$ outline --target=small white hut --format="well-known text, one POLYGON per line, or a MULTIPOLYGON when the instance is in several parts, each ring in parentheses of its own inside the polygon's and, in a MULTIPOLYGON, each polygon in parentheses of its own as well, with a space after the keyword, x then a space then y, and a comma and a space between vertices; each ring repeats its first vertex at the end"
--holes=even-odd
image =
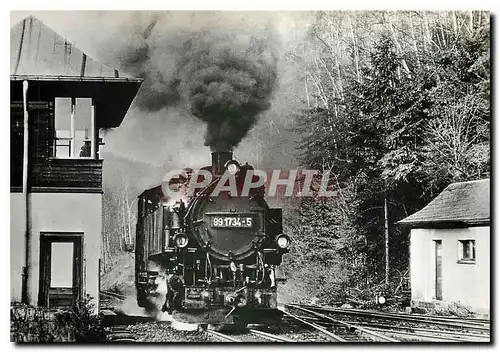
POLYGON ((456 183, 450 185, 424 208, 398 223, 411 226, 411 237, 410 254, 412 305, 419 306, 439 303, 439 301, 460 303, 478 312, 487 313, 490 307, 490 179, 456 183))

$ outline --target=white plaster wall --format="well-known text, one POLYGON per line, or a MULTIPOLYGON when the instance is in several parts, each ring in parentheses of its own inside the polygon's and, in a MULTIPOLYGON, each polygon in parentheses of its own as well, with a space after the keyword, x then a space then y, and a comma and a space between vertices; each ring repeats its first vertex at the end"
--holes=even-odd
POLYGON ((443 301, 449 301, 460 302, 479 311, 488 311, 489 307, 490 274, 489 270, 490 262, 490 227, 472 227, 468 228, 448 229, 411 229, 411 247, 410 251, 412 300, 431 301, 435 299, 435 247, 434 240, 442 240, 442 279, 443 301), (466 264, 458 263, 459 256, 458 251, 459 246, 458 241, 467 239, 476 240, 476 264, 466 264))
POLYGON ((432 254, 433 253, 432 246, 434 245, 432 242, 432 237, 429 229, 411 229, 410 254, 410 263, 411 285, 412 299, 417 300, 428 301, 432 300, 433 290, 433 285, 432 281, 433 275, 432 269, 434 266, 432 254))
POLYGON ((10 193, 10 262, 11 278, 10 282, 11 292, 11 301, 21 301, 22 289, 22 267, 24 266, 25 244, 25 217, 24 198, 22 193, 10 193))
MULTIPOLYGON (((38 300, 40 244, 40 232, 83 232, 83 250, 84 294, 89 294, 98 299, 99 293, 99 261, 101 250, 101 244, 102 198, 101 194, 65 193, 32 193, 31 198, 31 212, 32 224, 30 282, 29 294, 31 304, 36 305, 38 300)), ((22 195, 12 194, 11 199, 11 253, 24 253, 24 219, 20 220, 13 212, 17 209, 24 209, 24 205, 22 195)), ((12 300, 20 296, 21 269, 24 264, 23 255, 21 260, 17 260, 15 256, 11 258, 11 274, 13 286, 11 290, 12 300)))

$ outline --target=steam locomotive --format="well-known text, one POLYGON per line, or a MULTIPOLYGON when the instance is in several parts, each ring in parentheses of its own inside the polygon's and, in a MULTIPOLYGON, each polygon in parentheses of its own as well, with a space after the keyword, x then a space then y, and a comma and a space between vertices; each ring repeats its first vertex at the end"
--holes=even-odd
MULTIPOLYGON (((290 244, 290 238, 282 232, 282 209, 270 208, 264 198, 264 186, 250 189, 246 196, 241 193, 244 180, 253 167, 247 164, 241 166, 232 156, 232 151, 212 152, 212 165, 202 169, 212 174, 212 182, 204 187, 199 187, 186 199, 173 200, 166 195, 161 186, 143 192, 138 198, 138 219, 136 227, 135 279, 138 306, 147 307, 160 286, 166 287, 165 300, 160 308, 172 314, 175 320, 192 323, 203 323, 221 326, 244 326, 249 323, 269 323, 281 318, 281 311, 277 309, 277 282, 281 281, 279 266, 290 244), (225 172, 234 175, 239 196, 223 191, 214 196, 213 190, 225 172)), ((174 179, 169 183, 185 184, 191 176, 190 170, 184 176, 174 179)))

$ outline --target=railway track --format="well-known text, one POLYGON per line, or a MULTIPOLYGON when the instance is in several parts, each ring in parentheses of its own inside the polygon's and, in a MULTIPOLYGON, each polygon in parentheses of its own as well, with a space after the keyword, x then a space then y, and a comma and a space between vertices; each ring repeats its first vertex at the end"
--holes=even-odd
MULTIPOLYGON (((430 335, 426 337, 431 337, 436 334, 445 338, 448 336, 459 338, 458 340, 462 341, 465 339, 469 342, 488 342, 487 337, 483 334, 478 334, 455 331, 438 330, 414 327, 398 326, 387 324, 362 322, 344 321, 347 323, 356 324, 362 327, 367 327, 372 331, 378 331, 385 335, 389 334, 393 335, 420 336, 411 334, 412 332, 419 333, 423 333, 423 338, 425 334, 430 333, 430 335), (458 337, 464 337, 461 339, 458 337)), ((329 326, 330 325, 334 325, 322 319, 306 317, 302 317, 312 321, 316 321, 320 324, 329 326)), ((435 338, 430 340, 435 341, 435 338)))
MULTIPOLYGON (((246 329, 236 337, 225 334, 221 332, 209 330, 205 330, 206 333, 219 341, 228 342, 297 342, 285 337, 254 329, 246 329)), ((109 328, 107 338, 108 342, 115 342, 119 343, 130 342, 137 342, 137 336, 131 331, 127 329, 135 323, 134 317, 129 317, 128 322, 132 325, 115 325, 109 328)), ((101 291, 101 309, 112 309, 111 304, 110 304, 113 300, 122 301, 126 299, 126 297, 117 293, 108 291, 101 291)))
POLYGON ((206 333, 210 335, 223 342, 243 342, 242 340, 238 339, 223 333, 211 330, 206 330, 206 333))
POLYGON ((126 329, 129 327, 125 325, 118 325, 111 327, 108 331, 107 338, 107 342, 120 343, 126 343, 137 342, 137 335, 132 332, 126 329))
POLYGON ((214 337, 218 340, 222 342, 234 342, 241 343, 246 342, 257 343, 280 342, 291 343, 296 342, 300 342, 281 336, 254 329, 246 329, 235 335, 231 335, 224 333, 210 330, 206 330, 206 333, 214 337))
POLYGON ((386 336, 382 334, 354 324, 335 319, 295 305, 285 305, 285 312, 286 316, 317 331, 327 338, 330 342, 341 342, 345 343, 358 342, 399 342, 397 339, 386 336), (290 311, 299 312, 306 315, 299 316, 290 312, 290 311))
POLYGON ((289 312, 285 312, 285 315, 290 318, 313 329, 316 333, 317 332, 322 335, 328 340, 338 342, 346 342, 346 340, 342 337, 329 331, 325 328, 321 326, 311 322, 306 319, 301 318, 289 312))
MULTIPOLYGON (((301 311, 302 312, 313 316, 321 322, 328 322, 331 326, 343 328, 343 330, 349 332, 347 339, 344 336, 339 338, 343 339, 338 342, 344 342, 353 341, 357 338, 367 341, 382 342, 399 342, 399 340, 386 336, 371 329, 366 328, 351 322, 347 322, 335 319, 320 313, 298 306, 290 306, 286 305, 287 307, 291 307, 301 311)), ((296 319, 304 319, 299 317, 295 316, 296 319)), ((310 318, 305 317, 306 321, 310 319, 310 318)), ((342 334, 347 335, 345 332, 342 334)))
POLYGON ((431 316, 396 313, 391 313, 353 309, 330 308, 315 306, 305 305, 293 305, 313 310, 342 315, 385 319, 389 320, 400 321, 429 324, 442 326, 464 328, 472 329, 476 330, 489 331, 489 321, 483 319, 463 318, 455 318, 431 316))
MULTIPOLYGON (((205 330, 202 333, 209 337, 209 341, 240 343, 261 343, 270 342, 283 343, 306 342, 339 342, 343 343, 364 342, 473 342, 490 342, 490 322, 485 319, 436 316, 429 316, 417 314, 403 314, 361 310, 357 309, 344 309, 307 305, 289 304, 285 306, 283 323, 278 326, 261 326, 257 329, 251 328, 235 333, 227 334, 219 331, 205 330)), ((135 324, 133 317, 129 319, 122 319, 108 331, 108 342, 137 342, 137 335, 128 329, 135 324)), ((113 301, 123 301, 126 297, 115 292, 101 291, 101 307, 109 305, 113 301)))
POLYGON ((249 329, 250 333, 256 335, 273 342, 289 342, 291 343, 295 342, 299 342, 301 341, 296 341, 292 339, 285 337, 268 333, 263 331, 253 329, 249 329))
POLYGON ((387 313, 363 310, 330 308, 306 305, 297 305, 293 304, 286 307, 290 309, 295 309, 306 315, 297 317, 321 326, 332 328, 342 325, 354 328, 361 335, 374 341, 388 342, 391 340, 377 339, 372 339, 377 337, 374 333, 390 339, 407 342, 423 341, 436 342, 490 342, 489 323, 483 319, 466 319, 442 317, 430 317, 419 315, 415 316, 408 314, 387 313))

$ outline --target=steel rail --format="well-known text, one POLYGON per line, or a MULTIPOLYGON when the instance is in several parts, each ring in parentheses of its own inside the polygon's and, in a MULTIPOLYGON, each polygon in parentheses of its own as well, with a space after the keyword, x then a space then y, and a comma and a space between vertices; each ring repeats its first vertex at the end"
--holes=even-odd
POLYGON ((384 318, 392 320, 408 321, 424 323, 437 325, 452 326, 460 328, 467 328, 486 331, 489 331, 489 327, 484 326, 480 326, 473 324, 461 324, 457 322, 451 322, 431 321, 422 317, 415 317, 405 314, 390 314, 372 311, 362 311, 360 310, 346 309, 328 308, 316 306, 304 305, 299 305, 297 306, 306 307, 318 311, 341 314, 371 318, 384 318))
POLYGON ((297 341, 280 336, 275 335, 258 330, 253 329, 249 329, 249 332, 272 341, 277 342, 297 342, 297 341))
MULTIPOLYGON (((285 311, 283 311, 285 315, 286 315, 304 324, 313 328, 318 331, 323 335, 327 337, 328 339, 339 342, 347 342, 346 340, 339 336, 331 332, 316 324, 312 323, 300 318, 295 315, 285 311)), ((285 307, 287 306, 286 304, 285 307)))
MULTIPOLYGON (((471 338, 482 339, 486 339, 491 338, 489 334, 474 333, 470 333, 458 331, 450 330, 441 330, 422 328, 407 326, 386 325, 386 324, 366 322, 346 321, 346 323, 350 324, 383 329, 398 329, 412 331, 431 332, 431 333, 435 332, 441 334, 458 336, 462 336, 471 338)), ((299 316, 300 318, 305 319, 316 321, 323 324, 328 324, 333 325, 335 324, 331 322, 327 322, 322 319, 318 318, 314 318, 303 316, 299 316)))
MULTIPOLYGON (((429 320, 441 322, 446 322, 459 323, 479 325, 490 325, 489 321, 482 319, 481 321, 468 318, 453 317, 437 316, 430 315, 414 314, 399 313, 385 312, 376 312, 381 313, 388 316, 395 316, 415 318, 425 320, 429 320)), ((364 310, 358 309, 348 309, 359 312, 364 312, 364 310)))
POLYGON ((106 342, 135 342, 137 341, 135 337, 133 332, 127 330, 120 326, 116 326, 111 328, 111 331, 109 331, 106 337, 106 342))
POLYGON ((242 341, 216 331, 210 330, 204 330, 208 333, 223 340, 230 342, 242 342, 242 341))
POLYGON ((106 342, 108 342, 108 343, 125 342, 136 342, 138 341, 134 338, 115 338, 117 339, 112 339, 106 342))
POLYGON ((383 332, 392 334, 399 335, 413 336, 419 338, 428 338, 439 341, 440 342, 448 342, 452 341, 459 342, 470 342, 472 341, 467 341, 463 339, 451 337, 446 337, 423 333, 414 333, 405 331, 387 330, 388 329, 371 328, 378 331, 383 331, 383 332))
POLYGON ((363 334, 364 334, 383 342, 400 342, 400 341, 367 329, 357 325, 338 320, 327 316, 320 313, 316 312, 294 305, 289 305, 302 311, 331 322, 345 326, 349 328, 357 330, 363 334))
MULTIPOLYGON (((434 332, 442 334, 460 336, 475 338, 489 338, 489 335, 481 334, 468 333, 459 331, 445 330, 439 330, 423 328, 388 325, 375 323, 361 322, 354 322, 359 325, 366 326, 375 328, 388 329, 394 329, 394 328, 414 331, 429 332, 434 332)), ((347 322, 350 323, 352 322, 347 322)))
POLYGON ((458 321, 470 322, 475 323, 490 324, 490 320, 488 319, 481 318, 467 317, 445 316, 437 315, 432 316, 428 316, 424 314, 412 313, 411 316, 422 317, 429 317, 433 319, 439 320, 441 319, 443 320, 458 321))
POLYGON ((405 317, 415 319, 439 321, 446 322, 459 323, 481 325, 488 325, 490 324, 488 320, 484 319, 465 318, 455 317, 435 316, 419 314, 396 313, 388 312, 382 312, 358 309, 351 308, 347 309, 328 307, 323 307, 314 305, 310 305, 296 304, 303 307, 306 307, 312 309, 345 312, 355 312, 364 313, 383 314, 384 316, 405 317))

